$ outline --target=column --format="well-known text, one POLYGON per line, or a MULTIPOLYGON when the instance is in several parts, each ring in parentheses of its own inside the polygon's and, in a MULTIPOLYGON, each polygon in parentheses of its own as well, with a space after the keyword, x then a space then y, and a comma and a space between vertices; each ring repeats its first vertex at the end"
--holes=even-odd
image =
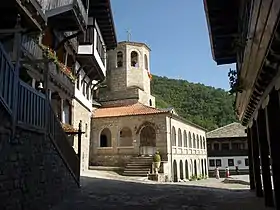
POLYGON ((256 121, 253 121, 252 129, 251 134, 251 141, 253 157, 253 165, 255 182, 256 192, 256 196, 258 197, 262 197, 263 195, 261 178, 260 169, 260 163, 259 152, 258 135, 256 123, 256 121))
POLYGON ((255 190, 255 182, 253 166, 253 157, 252 153, 251 138, 251 128, 249 128, 247 129, 247 133, 248 149, 248 154, 249 170, 250 184, 250 188, 251 190, 255 190))
POLYGON ((266 120, 265 111, 264 109, 260 109, 258 115, 257 123, 258 137, 259 146, 260 150, 260 154, 262 171, 263 189, 265 201, 265 205, 270 207, 274 206, 273 195, 271 180, 270 166, 269 153, 269 146, 267 137, 266 124, 266 120))
POLYGON ((270 145, 270 150, 272 166, 273 181, 274 187, 274 198, 277 210, 280 210, 280 143, 279 139, 280 133, 280 126, 279 122, 280 118, 280 106, 279 99, 280 101, 279 92, 275 90, 272 90, 269 96, 269 102, 267 108, 267 125, 268 137, 270 145))

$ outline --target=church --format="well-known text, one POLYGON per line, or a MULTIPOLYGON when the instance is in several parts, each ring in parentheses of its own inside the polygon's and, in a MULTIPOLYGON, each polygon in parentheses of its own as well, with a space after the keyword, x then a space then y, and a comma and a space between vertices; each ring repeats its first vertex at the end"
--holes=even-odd
POLYGON ((158 109, 155 105, 155 97, 151 95, 150 84, 152 77, 150 71, 150 48, 144 43, 126 41, 118 43, 117 48, 108 52, 106 87, 102 89, 99 94, 99 100, 100 106, 95 108, 92 115, 90 144, 89 155, 89 162, 90 166, 114 166, 124 168, 124 175, 148 175, 152 162, 152 157, 157 150, 160 153, 162 162, 160 172, 165 175, 168 181, 177 181, 200 177, 205 178, 208 174, 206 139, 206 131, 205 129, 186 120, 176 114, 175 110, 171 109, 158 109))

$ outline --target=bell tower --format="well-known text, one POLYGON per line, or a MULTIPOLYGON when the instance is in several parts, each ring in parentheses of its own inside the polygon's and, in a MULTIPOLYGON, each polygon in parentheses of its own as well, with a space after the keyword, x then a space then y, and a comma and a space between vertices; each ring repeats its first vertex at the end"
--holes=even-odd
POLYGON ((108 52, 108 61, 107 70, 108 68, 107 77, 107 81, 108 89, 106 94, 116 95, 120 94, 118 99, 120 100, 136 98, 140 102, 146 105, 154 107, 155 103, 154 102, 155 100, 153 96, 151 96, 150 85, 151 76, 150 71, 150 48, 146 44, 137 42, 123 41, 124 42, 119 42, 117 48, 108 52), (107 92, 110 91, 110 93, 107 92))

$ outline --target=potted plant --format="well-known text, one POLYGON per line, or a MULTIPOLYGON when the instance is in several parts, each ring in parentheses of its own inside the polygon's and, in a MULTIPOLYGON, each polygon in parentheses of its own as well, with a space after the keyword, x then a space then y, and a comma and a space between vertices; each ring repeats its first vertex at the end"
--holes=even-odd
POLYGON ((159 167, 160 169, 161 157, 158 151, 154 154, 153 161, 153 163, 156 175, 158 172, 159 167))

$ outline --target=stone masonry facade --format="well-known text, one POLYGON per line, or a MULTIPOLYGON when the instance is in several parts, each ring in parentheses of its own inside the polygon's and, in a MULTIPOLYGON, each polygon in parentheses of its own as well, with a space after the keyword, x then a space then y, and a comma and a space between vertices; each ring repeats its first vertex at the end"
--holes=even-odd
POLYGON ((3 109, 0 105, 0 114, 1 118, 0 127, 0 209, 23 210, 44 210, 57 203, 62 200, 63 196, 72 191, 78 189, 77 183, 76 183, 50 139, 45 137, 45 134, 35 132, 18 127, 16 131, 16 139, 11 139, 11 129, 10 119, 3 109))
POLYGON ((92 135, 90 149, 90 165, 119 166, 124 167, 131 157, 139 155, 140 139, 140 131, 147 122, 150 124, 155 126, 156 134, 156 145, 157 149, 161 154, 163 159, 167 159, 166 136, 165 130, 166 130, 165 114, 160 114, 156 115, 129 116, 120 117, 102 118, 98 119, 92 118, 92 135), (132 132, 132 142, 131 146, 119 146, 119 134, 122 128, 129 128, 132 132), (112 143, 111 147, 100 147, 100 142, 99 142, 101 131, 106 128, 110 129, 111 135, 111 139, 112 143))

